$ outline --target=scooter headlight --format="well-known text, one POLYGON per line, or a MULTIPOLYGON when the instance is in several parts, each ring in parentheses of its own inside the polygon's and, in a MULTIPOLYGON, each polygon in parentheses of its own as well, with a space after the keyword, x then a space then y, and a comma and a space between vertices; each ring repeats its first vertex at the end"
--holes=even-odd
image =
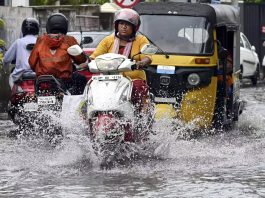
POLYGON ((99 59, 95 59, 96 64, 98 68, 98 70, 103 72, 106 71, 114 71, 118 69, 118 68, 125 59, 123 58, 108 59, 107 61, 107 59, 103 59, 97 58, 99 59))
POLYGON ((188 83, 192 86, 196 86, 199 85, 200 81, 201 81, 200 76, 196 73, 192 73, 188 75, 187 79, 188 83))
POLYGON ((93 105, 93 97, 91 93, 91 91, 89 88, 87 96, 87 101, 88 105, 93 105))
POLYGON ((128 99, 128 95, 130 90, 129 88, 131 87, 127 86, 122 92, 121 96, 120 97, 120 101, 119 99, 120 103, 121 104, 122 104, 128 101, 129 97, 128 99))

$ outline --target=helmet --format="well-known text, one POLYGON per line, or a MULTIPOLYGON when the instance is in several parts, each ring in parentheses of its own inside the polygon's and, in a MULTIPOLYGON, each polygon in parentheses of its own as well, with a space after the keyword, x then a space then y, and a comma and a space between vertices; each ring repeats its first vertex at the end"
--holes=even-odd
POLYGON ((123 8, 125 9, 118 10, 115 14, 114 18, 115 32, 119 31, 118 30, 118 22, 121 20, 129 22, 131 25, 132 23, 134 34, 135 34, 139 28, 140 24, 140 17, 138 13, 134 10, 127 8, 123 8))
POLYGON ((21 29, 23 36, 23 37, 30 34, 31 35, 37 35, 39 32, 39 23, 37 19, 33 18, 26 18, 22 23, 21 29))
POLYGON ((57 34, 59 33, 66 34, 68 30, 68 19, 63 14, 59 13, 54 13, 56 14, 52 14, 48 19, 46 25, 46 31, 48 34, 52 33, 57 34))

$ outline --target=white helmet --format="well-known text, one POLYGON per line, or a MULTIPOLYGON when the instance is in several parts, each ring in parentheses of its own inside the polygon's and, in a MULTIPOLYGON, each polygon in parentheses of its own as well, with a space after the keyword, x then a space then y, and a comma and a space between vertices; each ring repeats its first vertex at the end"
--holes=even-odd
POLYGON ((114 18, 115 32, 116 34, 118 31, 118 22, 122 20, 125 21, 129 22, 133 27, 134 35, 138 30, 141 22, 140 21, 140 17, 138 13, 134 10, 127 8, 123 8, 125 9, 118 10, 115 14, 114 18))

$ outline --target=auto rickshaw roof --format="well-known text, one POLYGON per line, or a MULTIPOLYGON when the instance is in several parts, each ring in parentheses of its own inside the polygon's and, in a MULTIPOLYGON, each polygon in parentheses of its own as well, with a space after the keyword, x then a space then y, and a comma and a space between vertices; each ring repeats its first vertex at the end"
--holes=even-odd
POLYGON ((226 26, 230 30, 236 31, 239 27, 239 13, 237 9, 230 5, 218 4, 206 4, 194 3, 172 2, 143 2, 136 5, 133 9, 137 11, 141 15, 174 15, 189 16, 206 17, 208 21, 218 27, 222 26, 226 26))

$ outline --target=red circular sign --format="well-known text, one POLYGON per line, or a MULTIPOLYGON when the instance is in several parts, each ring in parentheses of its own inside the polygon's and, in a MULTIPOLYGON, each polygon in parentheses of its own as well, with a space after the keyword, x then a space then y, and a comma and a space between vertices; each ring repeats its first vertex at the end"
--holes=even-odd
POLYGON ((136 5, 136 4, 140 2, 140 0, 114 0, 115 3, 119 6, 123 8, 131 8, 136 5))

